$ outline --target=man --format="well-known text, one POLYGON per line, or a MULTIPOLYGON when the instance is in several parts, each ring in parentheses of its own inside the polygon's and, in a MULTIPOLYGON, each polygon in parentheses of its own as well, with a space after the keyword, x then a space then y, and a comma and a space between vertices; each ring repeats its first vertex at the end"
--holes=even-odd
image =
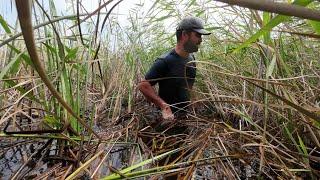
POLYGON ((146 98, 161 109, 163 119, 167 121, 174 120, 174 113, 185 111, 190 101, 189 89, 191 89, 195 80, 196 72, 196 66, 194 59, 193 52, 197 52, 202 40, 202 35, 209 35, 212 33, 205 31, 201 19, 194 17, 187 17, 180 22, 176 30, 177 43, 174 49, 158 58, 147 73, 144 80, 139 83, 138 88, 146 98), (157 95, 153 87, 157 82, 159 85, 159 95, 157 95))

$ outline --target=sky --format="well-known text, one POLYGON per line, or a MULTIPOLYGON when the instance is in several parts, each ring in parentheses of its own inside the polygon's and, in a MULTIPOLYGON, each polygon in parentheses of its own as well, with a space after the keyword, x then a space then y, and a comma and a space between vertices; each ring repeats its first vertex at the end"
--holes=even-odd
MULTIPOLYGON (((119 22, 124 24, 124 26, 127 22, 127 17, 130 10, 131 9, 137 6, 137 4, 143 4, 143 9, 147 9, 151 7, 153 1, 149 0, 123 0, 113 11, 113 13, 118 13, 117 18, 119 18, 119 22)), ((17 16, 14 0, 0 0, 0 14, 3 18, 10 26, 14 27, 15 25, 16 20, 17 16)), ((54 1, 58 16, 59 15, 69 15, 74 14, 72 10, 72 1, 76 4, 76 0, 55 0, 54 1)), ((99 0, 80 0, 85 8, 87 12, 92 12, 96 9, 97 9, 99 2, 99 0)), ((48 4, 48 0, 37 0, 41 3, 45 3, 45 8, 47 9, 49 8, 48 4)), ((114 1, 107 5, 107 10, 108 10, 119 0, 114 0, 114 1)), ((0 33, 4 33, 2 26, 0 26, 0 33)), ((106 12, 106 9, 103 9, 102 12, 106 12)), ((106 0, 102 1, 102 3, 107 1, 106 0)))
MULTIPOLYGON (((151 30, 148 26, 148 18, 144 18, 156 0, 123 0, 112 12, 113 17, 120 26, 115 25, 108 21, 102 32, 98 36, 103 39, 109 38, 107 42, 114 44, 117 40, 119 32, 122 36, 123 34, 124 42, 132 37, 139 36, 140 30, 151 30), (129 14, 140 17, 133 17, 136 27, 137 25, 141 28, 136 32, 134 28, 129 22, 128 19, 129 14), (131 28, 129 32, 128 34, 128 28, 131 28), (134 11, 137 13, 129 13, 134 11), (110 39, 110 37, 115 39, 110 39)), ((0 0, 0 14, 9 25, 14 30, 13 34, 21 32, 20 27, 16 25, 17 14, 14 0, 0 0)), ((75 15, 76 7, 71 6, 76 4, 77 0, 52 0, 55 5, 56 11, 59 16, 71 15, 75 15)), ((172 18, 168 18, 163 21, 158 22, 157 19, 153 19, 154 24, 158 23, 158 24, 165 27, 165 30, 158 32, 164 34, 173 35, 177 24, 177 16, 173 16, 172 18)), ((177 13, 181 17, 188 15, 188 4, 193 1, 184 0, 183 3, 178 3, 174 1, 170 1, 175 5, 170 5, 170 8, 174 8, 176 15, 177 13)), ((94 32, 93 28, 96 21, 89 18, 85 23, 81 23, 82 33, 85 36, 89 35, 94 32)), ((92 12, 98 8, 99 0, 80 0, 88 13, 92 12)), ((160 18, 169 15, 162 13, 167 13, 170 11, 160 11, 159 13, 157 8, 151 16, 156 16, 160 18)), ((109 11, 114 4, 120 0, 114 0, 100 11, 102 12, 109 11)), ((49 10, 49 0, 37 0, 43 5, 46 10, 49 10)), ((66 24, 62 27, 70 27, 76 24, 74 21, 60 21, 66 24)), ((33 25, 42 23, 43 22, 47 22, 47 18, 43 19, 41 15, 37 17, 41 20, 37 22, 33 19, 33 25)), ((64 29, 65 31, 64 35, 68 36, 74 33, 74 29, 64 29)), ((8 37, 1 25, 0 24, 0 37, 8 37)), ((207 0, 197 0, 197 2, 203 6, 206 6, 207 0)), ((208 12, 213 17, 217 9, 212 8, 212 12, 208 12)), ((36 3, 35 5, 38 15, 40 15, 40 9, 36 3)), ((99 24, 101 27, 103 18, 102 16, 99 24)), ((102 4, 110 0, 101 0, 102 4)), ((205 24, 213 27, 216 24, 205 24)), ((92 16, 93 19, 98 16, 92 16)), ((34 14, 32 18, 35 18, 34 14)))

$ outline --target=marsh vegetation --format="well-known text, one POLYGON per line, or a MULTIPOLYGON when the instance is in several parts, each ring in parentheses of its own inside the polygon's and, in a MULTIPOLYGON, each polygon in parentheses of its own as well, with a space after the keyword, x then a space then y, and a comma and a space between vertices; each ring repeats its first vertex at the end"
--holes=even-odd
MULTIPOLYGON (((57 14, 56 1, 50 0, 45 3, 39 0, 31 1, 32 15, 29 19, 34 29, 28 28, 25 0, 17 0, 18 22, 9 22, 4 15, 0 15, 0 70, 0 176, 4 179, 40 179, 49 178, 72 179, 77 178, 114 179, 146 177, 155 179, 165 174, 174 173, 185 179, 244 179, 248 178, 277 179, 319 178, 320 134, 320 64, 319 55, 320 22, 294 12, 288 16, 205 0, 153 1, 146 9, 145 2, 139 1, 127 12, 122 12, 118 5, 127 1, 99 1, 95 12, 87 12, 81 1, 66 1, 71 13, 63 16, 57 14), (157 131, 149 124, 157 121, 158 114, 137 90, 136 85, 141 80, 155 58, 173 47, 176 41, 174 34, 176 22, 186 15, 193 15, 203 18, 212 34, 206 38, 196 56, 198 69, 196 83, 192 91, 192 111, 174 127, 157 131), (126 14, 128 22, 124 24, 119 21, 121 14, 126 14), (182 123, 187 131, 176 132, 182 123)), ((316 14, 320 7, 319 1, 307 0, 295 0, 290 4, 286 1, 278 1, 286 8, 292 4, 316 14)), ((284 13, 274 6, 271 12, 284 13)), ((15 1, 0 2, 11 3, 15 9, 15 1)))

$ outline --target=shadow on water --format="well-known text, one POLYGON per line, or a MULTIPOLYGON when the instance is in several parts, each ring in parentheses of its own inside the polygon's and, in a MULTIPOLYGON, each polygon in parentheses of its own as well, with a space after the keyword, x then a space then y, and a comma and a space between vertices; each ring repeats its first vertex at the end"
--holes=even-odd
MULTIPOLYGON (((99 169, 95 177, 102 177, 114 172, 111 169, 121 169, 127 166, 129 157, 132 157, 132 152, 137 150, 134 146, 123 144, 107 144, 101 143, 98 150, 96 149, 97 145, 96 143, 84 143, 84 145, 80 147, 76 145, 72 147, 70 142, 53 139, 45 139, 22 137, 8 137, 0 139, 0 180, 13 179, 37 179, 65 177, 76 170, 81 165, 80 162, 84 163, 99 151, 104 151, 102 156, 107 155, 99 169), (72 166, 71 170, 68 172, 66 170, 72 166), (78 156, 79 151, 81 155, 78 156)), ((89 168, 88 166, 89 171, 84 171, 80 173, 78 177, 84 179, 91 176, 95 169, 102 159, 102 157, 98 157, 95 162, 89 168)), ((38 130, 39 126, 34 126, 30 122, 26 122, 24 118, 19 124, 18 132, 25 130, 38 130)), ((6 127, 0 127, 3 131, 8 126, 8 131, 15 132, 16 128, 9 122, 6 127)), ((94 129, 98 131, 102 129, 94 129)))
MULTIPOLYGON (((62 172, 66 170, 69 166, 76 163, 71 161, 67 162, 67 156, 58 160, 57 155, 56 141, 48 140, 37 141, 31 140, 5 140, 1 139, 0 142, 0 176, 2 180, 11 179, 41 179, 46 177, 51 178, 58 177, 62 177, 62 172), (60 174, 53 172, 54 169, 59 170, 60 174)), ((103 164, 97 173, 99 177, 102 177, 112 173, 112 169, 121 169, 127 166, 128 159, 130 155, 131 148, 125 147, 113 147, 110 151, 110 147, 104 147, 105 153, 109 152, 107 158, 105 159, 103 164)), ((91 173, 102 158, 98 158, 96 162, 92 165, 91 173)), ((80 175, 81 179, 87 179, 91 176, 87 173, 83 173, 85 174, 80 175)))
MULTIPOLYGON (((46 157, 48 157, 54 153, 56 146, 56 142, 51 139, 40 139, 21 137, 7 137, 0 139, 0 179, 32 179, 39 176, 52 166, 46 157)), ((15 122, 13 127, 10 118, 5 127, 1 127, 4 133, 8 132, 9 134, 13 134, 18 133, 36 130, 40 127, 38 121, 32 124, 30 119, 20 116, 16 116, 19 117, 15 122)))
POLYGON ((39 175, 45 171, 49 167, 47 163, 43 162, 37 166, 37 162, 35 162, 41 158, 39 151, 39 148, 42 148, 46 143, 45 141, 23 140, 14 139, 8 140, 3 138, 0 142, 0 176, 4 179, 12 179, 16 173, 18 173, 16 177, 19 178, 30 178, 35 177, 39 175))

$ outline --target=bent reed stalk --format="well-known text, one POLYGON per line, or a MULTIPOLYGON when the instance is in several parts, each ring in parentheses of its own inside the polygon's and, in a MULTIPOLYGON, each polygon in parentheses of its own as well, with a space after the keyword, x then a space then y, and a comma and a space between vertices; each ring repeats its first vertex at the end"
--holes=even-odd
MULTIPOLYGON (((58 92, 54 87, 47 75, 37 54, 34 38, 31 18, 30 5, 30 1, 28 0, 16 0, 16 3, 19 20, 22 32, 28 52, 36 70, 43 81, 50 91, 63 107, 83 125, 89 132, 93 134, 99 139, 100 139, 99 135, 80 118, 63 99, 58 92)), ((67 124, 69 124, 68 120, 67 119, 67 124)))
POLYGON ((237 5, 243 7, 252 9, 265 11, 279 14, 284 15, 297 17, 305 19, 320 21, 320 11, 315 10, 299 6, 299 5, 281 3, 277 2, 274 2, 270 0, 214 0, 217 1, 227 3, 231 5, 237 5))

